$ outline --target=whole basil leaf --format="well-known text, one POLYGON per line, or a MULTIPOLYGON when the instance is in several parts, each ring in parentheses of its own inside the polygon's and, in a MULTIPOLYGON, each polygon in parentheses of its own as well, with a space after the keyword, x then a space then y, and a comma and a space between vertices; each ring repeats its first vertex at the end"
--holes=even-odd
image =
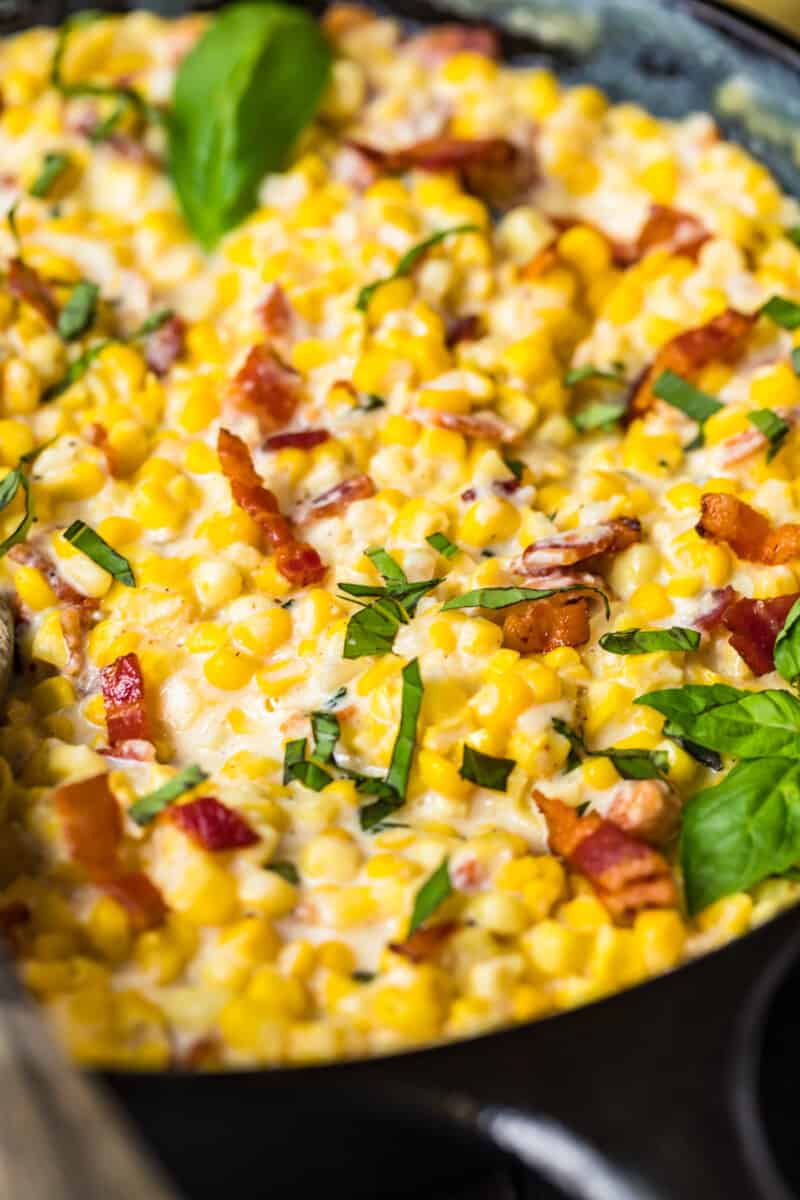
POLYGON ((766 460, 769 464, 779 451, 791 430, 791 426, 776 413, 769 409, 758 409, 747 414, 749 421, 767 438, 768 446, 766 460))
POLYGON ((701 714, 716 707, 732 703, 749 694, 726 684, 688 685, 678 688, 657 690, 636 698, 633 703, 649 706, 660 712, 667 720, 664 731, 667 736, 684 735, 698 741, 695 735, 695 722, 701 714))
POLYGON ((750 887, 770 875, 781 873, 800 859, 800 763, 796 760, 769 757, 736 765, 722 782, 697 794, 685 805, 680 843, 680 852, 689 911, 694 913, 722 897, 750 887))
POLYGON ((774 649, 774 657, 775 667, 784 679, 793 684, 800 676, 800 600, 793 605, 786 618, 784 625, 776 639, 774 649))
POLYGON ((409 936, 416 931, 454 891, 449 872, 449 862, 446 857, 439 866, 420 888, 415 897, 413 908, 408 930, 409 936))
POLYGON ((346 631, 343 652, 344 659, 353 659, 371 655, 382 656, 392 651, 396 634, 402 624, 407 624, 409 619, 406 611, 401 604, 389 597, 383 596, 372 604, 362 608, 349 619, 346 631))
POLYGON ((302 10, 282 4, 240 3, 223 9, 183 61, 177 73, 169 126, 169 168, 186 220, 206 250, 256 208, 259 184, 266 173, 282 169, 297 138, 315 114, 330 74, 331 52, 316 20, 302 10))
POLYGON ((692 739, 701 745, 745 759, 773 757, 800 758, 800 700, 786 690, 771 689, 760 692, 748 692, 732 703, 712 708, 698 716, 690 732, 692 739))
POLYGON ((599 645, 608 652, 620 655, 635 655, 660 651, 688 651, 696 649, 700 643, 700 632, 680 626, 660 629, 631 629, 603 634, 599 640, 599 645))

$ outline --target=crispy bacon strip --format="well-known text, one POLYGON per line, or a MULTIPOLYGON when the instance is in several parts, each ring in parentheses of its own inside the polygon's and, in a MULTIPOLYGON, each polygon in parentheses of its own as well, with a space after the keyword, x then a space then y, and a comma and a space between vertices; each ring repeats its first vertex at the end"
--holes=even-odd
POLYGON ((695 259, 703 245, 710 239, 711 235, 699 219, 692 214, 660 204, 653 204, 645 222, 636 239, 628 243, 620 242, 613 243, 615 264, 622 266, 628 266, 636 263, 653 249, 661 249, 695 259))
POLYGON ((647 411, 656 400, 651 387, 665 370, 671 370, 685 378, 691 378, 702 368, 717 360, 733 361, 741 354, 757 317, 729 309, 704 325, 687 331, 670 340, 658 353, 652 366, 634 383, 629 401, 629 413, 636 417, 647 411))
POLYGON ((474 341, 481 337, 481 317, 476 314, 464 314, 466 315, 449 319, 446 324, 445 341, 446 346, 451 349, 463 341, 474 341))
POLYGON ((26 264, 20 258, 16 257, 10 261, 8 272, 8 288, 11 295, 33 307, 47 324, 55 328, 58 318, 58 307, 49 286, 34 269, 26 264))
POLYGON ((424 424, 430 424, 462 434, 462 436, 503 443, 515 442, 520 436, 520 432, 517 428, 490 411, 486 411, 470 414, 462 414, 432 409, 421 408, 414 410, 408 415, 424 424))
POLYGON ((521 654, 544 653, 561 646, 576 646, 585 644, 589 639, 590 633, 588 600, 573 593, 524 602, 510 607, 503 623, 503 644, 521 654))
POLYGON ((526 192, 538 179, 538 165, 532 147, 524 149, 507 139, 498 137, 471 139, 441 135, 393 150, 386 150, 361 142, 352 143, 362 153, 388 173, 402 173, 416 168, 431 171, 454 171, 460 174, 465 187, 493 204, 500 206, 513 202, 526 192))
POLYGON ((283 427, 293 418, 299 398, 299 376, 294 370, 283 363, 269 346, 260 344, 251 348, 242 366, 234 377, 228 389, 227 398, 236 410, 252 414, 257 418, 262 435, 266 436, 283 427))
POLYGON ((29 924, 32 914, 28 904, 20 900, 15 900, 0 909, 0 939, 11 953, 18 953, 21 949, 22 937, 25 926, 29 924))
POLYGON ((167 908, 161 893, 148 876, 139 872, 118 875, 99 884, 104 891, 122 906, 128 912, 134 932, 141 932, 161 925, 166 917, 167 908))
POLYGON ((174 364, 184 353, 186 328, 184 321, 175 314, 147 337, 145 356, 147 365, 159 377, 166 375, 174 364))
POLYGON ((263 449, 272 451, 276 451, 288 448, 297 448, 307 450, 311 449, 329 440, 332 435, 326 430, 309 430, 290 432, 273 435, 264 442, 263 449))
POLYGON ((783 564, 800 555, 800 524, 786 523, 773 528, 767 518, 736 497, 728 494, 711 493, 702 495, 700 520, 695 528, 702 537, 726 544, 742 559, 767 565, 783 564))
POLYGON ((257 307, 257 312, 265 332, 269 336, 282 336, 289 332, 292 325, 293 315, 290 303, 281 285, 273 282, 269 286, 263 299, 257 307))
POLYGON ((604 523, 581 530, 570 531, 538 540, 527 547, 513 568, 520 573, 534 576, 551 571, 555 568, 569 567, 608 553, 616 554, 641 540, 641 524, 637 518, 616 518, 604 523))
POLYGON ((430 66, 435 66, 462 52, 471 52, 481 54, 493 59, 500 59, 500 40, 495 30, 487 27, 452 24, 445 24, 410 38, 405 45, 407 50, 412 52, 430 66))
POLYGON ((274 552, 278 570, 295 586, 304 586, 321 581, 325 573, 325 567, 314 548, 296 539, 290 522, 280 513, 277 500, 273 493, 264 486, 253 465, 250 453, 242 439, 223 428, 218 433, 217 448, 223 472, 229 481, 234 500, 261 528, 274 552))
POLYGON ((118 658, 112 663, 101 670, 102 689, 110 750, 116 755, 123 750, 129 741, 151 742, 150 726, 145 704, 144 683, 138 656, 132 652, 118 658))
POLYGON ((427 961, 434 957, 459 927, 458 923, 450 921, 420 928, 400 943, 390 943, 390 949, 415 963, 427 961))
POLYGON ((678 795, 663 780, 624 780, 615 788, 607 815, 609 820, 625 832, 654 845, 662 845, 670 841, 677 831, 680 818, 681 804, 678 795))
POLYGON ((169 809, 170 819, 184 832, 205 849, 212 851, 221 851, 242 848, 259 842, 259 837, 244 818, 237 812, 213 797, 207 795, 169 809))
POLYGON ((739 598, 739 594, 731 585, 718 589, 714 589, 710 596, 710 606, 696 617, 693 622, 693 627, 703 632, 710 632, 717 628, 722 621, 729 607, 739 598))
POLYGON ((375 487, 371 478, 364 474, 358 474, 347 479, 325 491, 313 499, 305 506, 299 519, 302 524, 306 525, 313 522, 342 514, 355 501, 369 498, 375 494, 375 487))
POLYGON ((102 879, 111 877, 117 873, 119 852, 123 830, 122 817, 118 803, 110 789, 107 773, 73 783, 60 785, 54 792, 54 801, 71 858, 85 869, 91 876, 102 879))
MULTIPOLYGON (((761 431, 754 427, 721 442, 718 448, 720 460, 724 466, 731 466, 740 462, 767 447, 769 441, 761 431)), ((775 413, 792 427, 796 426, 800 420, 800 407, 776 407, 775 413)))
POLYGON ((644 907, 670 907, 678 903, 677 889, 666 859, 649 845, 595 814, 580 815, 561 801, 534 790, 534 798, 547 822, 551 849, 588 878, 595 888, 599 898, 617 918, 627 918, 644 907))
POLYGON ((757 677, 775 670, 774 655, 775 642, 793 605, 800 597, 800 593, 796 592, 767 599, 758 600, 741 598, 727 608, 722 622, 732 635, 729 640, 730 644, 744 660, 757 677))

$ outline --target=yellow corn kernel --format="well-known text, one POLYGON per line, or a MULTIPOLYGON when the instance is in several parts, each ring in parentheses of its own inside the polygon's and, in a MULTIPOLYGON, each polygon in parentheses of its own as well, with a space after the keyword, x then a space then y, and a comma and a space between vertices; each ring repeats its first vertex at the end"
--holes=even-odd
POLYGON ((213 379, 206 377, 200 377, 194 380, 189 394, 178 416, 178 425, 189 434, 202 432, 218 417, 220 410, 220 389, 213 379))
POLYGON ((520 674, 510 673, 502 677, 487 682, 470 700, 469 706, 482 725, 492 730, 508 732, 521 713, 530 706, 533 700, 533 695, 528 684, 520 674))
POLYGON ((501 364, 514 375, 523 379, 529 384, 542 382, 558 373, 558 368, 546 338, 540 333, 526 337, 507 346, 501 355, 501 364))
POLYGON ((110 897, 102 897, 95 902, 90 912, 87 927, 88 937, 94 949, 104 958, 113 963, 123 962, 128 955, 131 947, 131 929, 130 920, 125 909, 110 897))
POLYGON ((639 586, 630 597, 631 608, 648 620, 654 620, 668 616, 673 612, 673 605, 664 587, 654 582, 648 582, 639 586))
POLYGON ((455 765, 442 755, 431 750, 422 748, 417 753, 417 767, 423 785, 447 797, 458 799, 467 797, 472 790, 473 784, 469 781, 461 778, 455 765))
POLYGON ((291 637, 292 629, 292 619, 290 613, 279 606, 255 614, 247 620, 240 622, 233 627, 232 633, 235 640, 247 651, 264 655, 270 655, 291 637))
POLYGON ((634 931, 646 969, 649 974, 657 974, 670 969, 678 964, 682 957, 688 932, 677 910, 646 910, 638 913, 634 923, 634 931))
POLYGON ((562 684, 558 673, 549 666, 539 662, 527 661, 520 664, 520 670, 532 693, 534 702, 540 704, 552 703, 562 698, 562 684))
POLYGON ((265 1065, 276 1065, 283 1060, 287 1035, 285 1022, 275 1018, 259 1001, 247 996, 237 996, 228 1002, 219 1014, 218 1023, 220 1032, 226 1044, 234 1050, 254 1057, 256 1061, 265 1065))
POLYGON ((220 470, 219 459, 215 451, 201 442, 197 441, 192 443, 187 447, 184 462, 187 471, 194 474, 210 474, 220 470))
POLYGON ((372 1021, 377 1029, 385 1028, 411 1040, 427 1041, 437 1037, 444 1016, 442 1003, 433 979, 419 971, 410 985, 405 987, 383 984, 376 989, 372 998, 371 1009, 372 1021))
POLYGON ((561 101, 561 91, 557 78, 549 70, 535 69, 521 76, 519 85, 520 89, 519 99, 527 115, 536 120, 541 120, 551 115, 558 108, 561 101))
POLYGON ((209 683, 222 690, 237 690, 245 686, 250 682, 256 667, 255 661, 249 656, 223 645, 209 657, 204 664, 204 674, 209 683))
POLYGON ((599 790, 604 790, 613 786, 619 781, 620 777, 611 760, 605 756, 586 759, 581 767, 584 783, 589 787, 599 790))
POLYGON ((0 464, 14 467, 22 456, 28 453, 35 447, 35 437, 30 427, 22 422, 11 419, 0 419, 0 464))
POLYGON ((607 909, 594 895, 579 895, 560 907, 557 918, 570 928, 577 932, 591 933, 603 926, 611 924, 611 919, 607 909))
POLYGON ((338 940, 330 940, 318 944, 316 948, 317 958, 319 965, 329 970, 337 972, 343 975, 350 975, 355 967, 355 957, 353 951, 345 942, 338 940))
POLYGON ((493 542, 504 541, 513 536, 520 522, 520 512, 509 502, 496 496, 487 496, 473 503, 463 516, 459 525, 458 538, 470 545, 483 547, 493 542))
POLYGON ((545 919, 521 936, 520 945, 535 972, 546 978, 553 978, 580 972, 586 960, 589 943, 587 937, 551 919, 545 919))
POLYGON ((191 653, 207 653, 215 651, 224 646, 227 640, 227 632, 223 625, 213 622, 201 622, 196 625, 187 638, 186 645, 191 653))
POLYGON ((718 900, 698 914, 697 919, 698 927, 705 932, 713 931, 727 938, 741 935, 749 929, 752 917, 753 903, 752 899, 747 893, 737 893, 718 900))
POLYGON ((674 486, 665 493, 665 498, 670 504, 679 509, 699 509, 702 492, 701 488, 694 483, 686 482, 674 486))
POLYGON ((361 853, 352 838, 344 830, 330 830, 315 837, 302 848, 300 859, 301 874, 313 880, 325 880, 336 883, 346 883, 353 879, 361 866, 361 853))
POLYGON ((34 367, 22 358, 10 357, 4 365, 2 375, 2 402, 5 412, 11 414, 29 414, 36 410, 41 395, 42 383, 34 367))
POLYGON ((622 278, 610 294, 602 310, 602 315, 616 325, 624 325, 635 320, 642 310, 644 303, 644 295, 642 285, 637 279, 626 277, 622 278))
POLYGON ((47 716, 74 703, 76 695, 74 686, 69 679, 62 676, 55 676, 41 682, 34 687, 31 693, 31 699, 37 712, 42 716, 47 716))
POLYGON ((210 985, 235 990, 242 988, 252 976, 254 966, 274 960, 280 947, 280 940, 270 921, 263 916, 248 916, 225 927, 217 935, 216 943, 208 956, 202 963, 202 974, 204 981, 210 985))
POLYGON ((53 611, 45 616, 35 633, 32 641, 31 652, 33 658, 50 664, 62 670, 67 666, 70 657, 58 611, 53 611))
POLYGON ((502 937, 517 936, 530 926, 530 914, 524 901, 513 895, 496 892, 481 892, 470 900, 467 910, 469 918, 480 927, 502 937))
POLYGON ((774 408, 781 405, 795 405, 800 403, 800 381, 788 363, 781 362, 761 373, 753 379, 750 389, 750 401, 757 407, 774 408))
POLYGON ((634 697, 634 689, 613 682, 608 684, 593 686, 589 690, 586 708, 585 731, 590 736, 598 732, 608 723, 628 708, 634 697))
POLYGON ((615 928, 609 923, 600 926, 595 934, 586 965, 586 975, 605 990, 613 990, 638 982, 644 976, 645 971, 638 941, 632 930, 615 928))
POLYGON ((566 150, 562 150, 549 164, 551 172, 559 178, 566 188, 575 195, 586 195, 595 190, 600 178, 600 170, 592 161, 581 154, 566 150))
POLYGON ((673 201, 678 184, 679 176, 677 163, 671 158, 664 158, 653 161, 638 173, 638 182, 641 187, 650 194, 657 203, 668 205, 673 201))
POLYGON ((191 581, 198 600, 205 609, 213 609, 223 607, 237 598, 242 591, 242 577, 236 566, 223 558, 199 563, 191 572, 191 581))
POLYGON ((731 553, 726 546, 712 543, 701 538, 693 528, 675 539, 674 544, 678 560, 701 574, 707 583, 714 587, 724 586, 729 579, 734 566, 731 553))
POLYGON ((611 256, 608 242, 603 236, 589 226, 575 225, 562 234, 558 241, 557 247, 560 258, 575 267, 584 279, 590 279, 607 271, 611 264, 611 256))
POLYGON ((399 277, 395 279, 388 280, 375 290, 370 298, 367 310, 368 319, 373 324, 377 324, 391 312, 408 308, 412 304, 415 294, 415 286, 413 280, 408 277, 399 277))
POLYGON ((457 645, 457 637, 453 622, 443 615, 431 623, 428 633, 430 642, 433 647, 446 653, 452 653, 457 645))
POLYGON ((34 611, 39 611, 51 607, 57 603, 56 597, 51 588, 39 570, 33 567, 15 564, 12 568, 15 588, 21 601, 34 611))
POLYGON ((401 415, 394 414, 387 417, 380 428, 378 436, 383 444, 390 445, 414 446, 418 441, 421 431, 419 423, 401 415))

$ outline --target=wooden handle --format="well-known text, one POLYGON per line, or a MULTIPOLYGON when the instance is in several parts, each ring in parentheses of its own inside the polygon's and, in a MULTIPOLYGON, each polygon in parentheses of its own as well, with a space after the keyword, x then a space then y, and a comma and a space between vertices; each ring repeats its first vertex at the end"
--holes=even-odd
POLYGON ((109 1098, 67 1061, 38 1013, 21 994, 9 963, 0 961, 0 1196, 5 1200, 177 1200, 177 1195, 135 1142, 130 1129, 109 1098))

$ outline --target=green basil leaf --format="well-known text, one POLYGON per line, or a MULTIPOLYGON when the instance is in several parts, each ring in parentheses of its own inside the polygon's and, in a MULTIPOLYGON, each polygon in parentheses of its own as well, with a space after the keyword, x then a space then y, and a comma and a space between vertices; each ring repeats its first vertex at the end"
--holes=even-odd
POLYGON ((493 610, 501 609, 524 601, 543 599, 557 594, 576 591, 593 592, 602 597, 607 617, 610 612, 609 602, 604 592, 596 588, 588 588, 577 584, 559 588, 537 589, 521 587, 490 587, 477 589, 447 600, 442 607, 442 611, 472 607, 481 607, 493 610))
POLYGON ((797 246, 800 247, 800 226, 795 226, 784 231, 786 237, 797 246))
POLYGON ((515 760, 487 755, 464 743, 461 764, 459 771, 461 777, 485 788, 500 792, 506 792, 509 775, 516 765, 515 760))
POLYGON ((775 666, 780 675, 790 683, 794 683, 800 676, 800 599, 793 606, 787 615, 785 622, 775 641, 774 650, 774 658, 775 666))
POLYGON ((358 293, 355 306, 358 311, 366 312, 370 299, 377 289, 394 279, 409 275, 419 260, 427 251, 451 236, 470 232, 481 232, 480 228, 473 224, 463 224, 437 231, 427 238, 411 247, 399 260, 394 269, 388 276, 380 278, 365 286, 358 293))
POLYGON ((347 692, 347 688, 341 685, 324 703, 323 708, 328 711, 331 711, 337 708, 342 699, 346 698, 347 692))
POLYGON ((440 865, 419 889, 415 898, 409 925, 408 936, 414 933, 454 891, 449 872, 449 862, 446 857, 440 865))
POLYGON ((18 225, 17 214, 20 203, 18 198, 10 207, 6 214, 6 220, 16 249, 17 255, 21 263, 23 260, 22 247, 22 243, 18 225))
POLYGON ((569 773, 580 765, 583 759, 588 753, 582 737, 565 722, 559 718, 552 718, 552 724, 557 732, 569 741, 570 749, 564 767, 564 773, 569 773))
POLYGON ((344 659, 356 659, 368 655, 382 656, 392 651, 396 634, 401 625, 409 622, 408 614, 401 604, 391 598, 384 596, 373 604, 363 607, 349 619, 346 631, 343 652, 344 659))
POLYGON ((791 353, 791 359, 794 372, 797 376, 800 376, 800 347, 795 347, 791 353))
POLYGON ((306 750, 306 738, 290 740, 286 743, 284 757, 283 784, 287 784, 293 780, 297 780, 310 789, 316 791, 321 791, 333 781, 333 777, 316 763, 305 758, 306 750))
POLYGON ((161 812, 168 807, 177 799, 209 778, 209 774, 197 765, 191 765, 178 772, 175 776, 160 787, 136 800, 128 810, 128 815, 139 825, 147 825, 161 812))
POLYGON ((375 394, 369 393, 353 406, 357 411, 368 412, 385 407, 387 402, 381 397, 375 394))
POLYGON ((376 973, 365 970, 358 969, 351 972, 351 979, 356 982, 361 983, 371 983, 376 977, 376 973))
POLYGON ((579 367, 570 369, 565 375, 563 381, 565 386, 572 387, 582 382, 592 379, 597 379, 624 385, 626 381, 622 374, 621 370, 601 368, 590 363, 579 367))
POLYGON ((764 304, 760 313, 768 317, 781 328, 791 331, 800 327, 800 306, 786 298, 776 295, 764 304))
POLYGON ((130 99, 124 95, 117 95, 114 107, 106 117, 97 124, 89 134, 89 139, 92 144, 98 145, 110 138, 115 131, 125 113, 131 106, 130 99))
POLYGON ((408 582, 406 574, 396 561, 381 547, 368 547, 365 553, 387 583, 398 582, 404 584, 408 582))
POLYGON ((626 403, 598 402, 588 405, 570 418, 573 425, 579 432, 590 432, 598 429, 607 432, 611 431, 616 423, 626 414, 626 403))
POLYGON ((316 19, 300 9, 277 3, 239 3, 223 8, 180 65, 176 76, 169 128, 169 168, 187 222, 205 249, 211 249, 223 234, 241 222, 257 206, 259 185, 265 174, 282 169, 299 135, 313 118, 330 76, 331 52, 316 19))
POLYGON ((704 439, 703 428, 706 420, 724 407, 722 403, 696 388, 672 370, 666 370, 659 375, 652 387, 654 395, 673 406, 698 423, 700 427, 697 436, 685 449, 694 449, 702 446, 704 439))
POLYGON ((47 403, 58 397, 86 374, 92 364, 105 348, 113 344, 113 339, 104 339, 83 352, 80 356, 71 363, 67 371, 61 380, 47 388, 42 397, 42 402, 47 403))
POLYGON ((62 74, 62 66, 68 38, 71 32, 99 20, 107 19, 110 14, 95 10, 85 10, 70 17, 59 26, 53 58, 51 62, 50 79, 52 86, 67 97, 83 95, 101 97, 106 96, 116 98, 135 108, 142 117, 153 122, 159 122, 162 114, 156 109, 135 89, 131 87, 85 81, 69 83, 64 80, 62 74))
POLYGON ((774 412, 768 409, 754 410, 747 414, 749 421, 767 438, 769 445, 766 458, 769 463, 780 450, 790 430, 790 425, 774 412))
POLYGON ((723 766, 723 760, 717 752, 701 746, 680 734, 670 732, 669 723, 664 726, 663 735, 667 736, 698 762, 716 772, 722 771, 723 766))
POLYGON ((33 497, 27 472, 27 468, 32 465, 43 449, 43 445, 21 456, 16 467, 0 481, 0 512, 10 505, 21 488, 25 495, 25 509, 22 519, 12 532, 0 543, 0 558, 4 557, 12 547, 25 541, 29 530, 36 519, 33 497))
POLYGON ((365 832, 377 831, 389 816, 402 806, 402 802, 398 802, 397 798, 393 796, 385 796, 370 804, 359 808, 359 821, 361 829, 365 832))
POLYGON ((689 733, 697 743, 723 753, 730 753, 740 758, 750 759, 782 756, 794 759, 800 758, 800 700, 788 691, 770 689, 760 692, 748 692, 734 702, 709 709, 697 717, 689 733))
POLYGON ((449 559, 455 556, 458 552, 458 546, 451 541, 443 532, 436 532, 426 537, 427 543, 444 557, 449 559))
POLYGON ((620 655, 632 655, 662 651, 690 651, 698 648, 702 635, 696 630, 683 627, 671 627, 662 629, 631 629, 603 634, 599 640, 599 645, 608 652, 620 655))
POLYGON ((289 861, 276 861, 265 864, 265 869, 269 870, 278 875, 290 884, 297 886, 300 882, 300 878, 298 870, 295 864, 289 861))
POLYGON ((156 311, 146 318, 144 322, 125 340, 130 341, 134 341, 146 337, 160 329, 166 322, 172 319, 175 314, 173 309, 169 308, 163 308, 156 311))
POLYGON ((680 843, 680 853, 689 912, 693 914, 724 896, 747 889, 770 875, 781 874, 800 859, 800 764, 796 759, 767 757, 737 764, 722 782, 695 795, 685 806, 680 843))
POLYGON ((57 330, 61 338, 66 341, 72 340, 84 333, 92 324, 95 319, 99 289, 97 285, 87 280, 81 280, 74 286, 66 303, 59 314, 57 326, 57 330))
POLYGON ((338 720, 332 712, 317 711, 312 712, 310 716, 314 741, 313 758, 323 763, 335 763, 334 752, 340 735, 340 730, 338 720))
POLYGON ((95 531, 81 520, 76 520, 63 532, 64 539, 74 546, 119 582, 129 587, 135 587, 136 583, 129 561, 115 550, 95 531))
POLYGON ((417 659, 413 659, 403 668, 402 677, 401 711, 398 732, 385 782, 404 803, 415 746, 417 725, 421 707, 424 689, 417 659))
POLYGON ((669 758, 665 751, 650 751, 635 749, 609 747, 594 751, 588 749, 580 735, 561 719, 553 717, 552 724, 557 732, 566 738, 570 744, 570 750, 563 772, 568 773, 579 765, 584 757, 605 757, 609 758, 622 778, 638 780, 659 778, 669 768, 669 758))
POLYGON ((517 481, 522 481, 526 465, 522 460, 513 459, 503 456, 503 462, 504 464, 517 481))
POLYGON ((29 190, 31 195, 41 199, 46 198, 51 189, 64 172, 69 168, 71 161, 68 155, 60 152, 47 152, 44 157, 41 169, 29 190))
POLYGON ((718 707, 736 702, 748 693, 725 684, 708 685, 686 685, 682 687, 654 691, 634 699, 634 703, 649 706, 660 712, 668 720, 664 730, 668 737, 678 733, 695 739, 695 722, 701 714, 718 707))

